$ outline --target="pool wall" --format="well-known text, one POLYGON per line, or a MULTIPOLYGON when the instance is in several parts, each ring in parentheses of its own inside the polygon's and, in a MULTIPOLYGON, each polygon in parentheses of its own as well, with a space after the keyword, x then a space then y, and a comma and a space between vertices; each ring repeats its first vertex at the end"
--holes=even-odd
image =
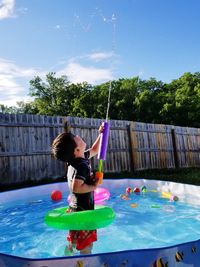
MULTIPOLYGON (((194 241, 167 247, 154 249, 144 249, 123 251, 117 252, 96 254, 85 256, 62 257, 43 259, 33 259, 16 257, 11 255, 7 255, 0 253, 0 267, 119 267, 177 267, 200 267, 200 239, 194 241)), ((149 189, 155 189, 162 192, 163 191, 175 192, 179 199, 195 204, 200 202, 200 187, 191 185, 162 181, 139 179, 119 179, 115 180, 104 180, 103 187, 112 186, 114 189, 123 184, 124 188, 128 186, 136 187, 145 186, 149 189)), ((22 189, 0 193, 0 203, 2 204, 9 201, 16 200, 31 198, 38 195, 45 194, 54 190, 60 190, 66 193, 66 183, 56 183, 54 184, 46 185, 22 189)))

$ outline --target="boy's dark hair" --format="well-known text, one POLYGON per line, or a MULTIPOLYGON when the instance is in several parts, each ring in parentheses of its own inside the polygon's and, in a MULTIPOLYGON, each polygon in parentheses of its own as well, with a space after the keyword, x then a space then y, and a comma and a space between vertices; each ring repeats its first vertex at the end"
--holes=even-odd
POLYGON ((51 147, 52 147, 52 152, 53 156, 57 159, 65 162, 69 162, 74 156, 74 150, 76 147, 77 146, 75 141, 74 140, 74 135, 70 133, 62 132, 64 133, 59 134, 54 140, 51 147))

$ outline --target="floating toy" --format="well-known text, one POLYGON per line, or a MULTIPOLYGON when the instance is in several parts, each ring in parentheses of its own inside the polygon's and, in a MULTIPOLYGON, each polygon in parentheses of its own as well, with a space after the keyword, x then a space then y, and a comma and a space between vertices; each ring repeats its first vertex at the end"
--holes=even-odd
POLYGON ((95 189, 94 194, 94 200, 96 204, 102 203, 104 201, 109 199, 110 197, 110 192, 105 188, 100 188, 102 187, 95 189))
MULTIPOLYGON (((104 201, 109 199, 110 197, 110 192, 105 188, 100 188, 102 187, 95 189, 94 192, 94 200, 95 204, 98 204, 104 202, 104 201)), ((69 194, 67 201, 68 199, 68 203, 70 203, 71 199, 71 197, 69 194)))
POLYGON ((120 197, 121 199, 126 200, 130 200, 130 199, 127 194, 121 194, 120 197))
POLYGON ((141 192, 145 193, 148 192, 159 192, 155 189, 147 189, 147 187, 145 186, 143 186, 140 188, 141 192))
POLYGON ((133 192, 133 189, 131 187, 127 187, 126 189, 126 193, 129 194, 133 192))
POLYGON ((132 203, 129 205, 133 208, 136 208, 138 205, 136 203, 132 203))
POLYGON ((107 145, 108 145, 109 132, 110 126, 108 122, 106 121, 107 122, 103 122, 103 132, 101 134, 100 138, 100 142, 98 154, 97 158, 99 159, 99 165, 98 172, 95 173, 95 178, 98 178, 99 180, 99 184, 101 185, 103 181, 103 160, 107 159, 106 158, 107 145))
POLYGON ((152 207, 150 208, 160 208, 160 206, 156 204, 154 204, 150 206, 152 207))
POLYGON ((147 192, 147 190, 146 186, 142 186, 141 189, 142 192, 147 192))
POLYGON ((55 191, 52 191, 51 195, 51 199, 54 201, 58 201, 62 199, 62 192, 58 190, 53 190, 55 191))
POLYGON ((94 230, 100 228, 102 228, 112 223, 115 217, 115 214, 112 208, 104 206, 95 206, 95 210, 89 210, 77 212, 67 212, 69 207, 65 207, 57 208, 53 210, 48 212, 45 217, 45 223, 49 226, 57 229, 66 230, 66 229, 73 230, 94 230))
POLYGON ((150 189, 152 190, 148 190, 148 192, 155 192, 153 193, 159 192, 155 189, 150 189))
POLYGON ((163 198, 167 198, 171 200, 172 201, 178 201, 178 197, 173 195, 169 192, 162 192, 162 196, 163 198))
POLYGON ((129 194, 134 192, 135 193, 140 193, 140 189, 137 187, 136 186, 133 190, 131 187, 127 187, 126 190, 126 194, 129 194))
POLYGON ((137 187, 136 187, 133 189, 134 193, 140 193, 140 189, 137 187))

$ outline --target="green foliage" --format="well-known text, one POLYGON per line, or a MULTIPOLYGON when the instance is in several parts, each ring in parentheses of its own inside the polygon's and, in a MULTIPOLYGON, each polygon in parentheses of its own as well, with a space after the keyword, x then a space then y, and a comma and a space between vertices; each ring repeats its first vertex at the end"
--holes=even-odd
POLYGON ((11 106, 9 107, 2 104, 0 104, 0 112, 5 113, 16 114, 20 113, 31 114, 37 114, 38 111, 37 108, 34 107, 34 103, 27 103, 23 101, 19 101, 18 103, 17 101, 17 106, 11 106))
POLYGON ((90 117, 91 118, 105 118, 108 102, 109 88, 111 84, 111 94, 109 114, 109 119, 127 120, 154 123, 172 124, 181 126, 200 127, 200 72, 192 74, 188 72, 184 74, 179 78, 168 84, 158 81, 154 77, 147 80, 142 80, 138 77, 126 79, 120 79, 94 86, 84 83, 74 84, 69 82, 67 76, 56 77, 55 73, 47 73, 45 82, 38 76, 30 81, 30 88, 29 95, 34 98, 31 103, 19 102, 17 107, 7 107, 0 104, 0 112, 9 113, 25 113, 49 115, 54 116, 58 115, 63 116, 90 117))
MULTIPOLYGON (((200 168, 185 168, 183 169, 157 169, 145 170, 130 172, 108 173, 104 173, 104 179, 121 179, 125 178, 140 179, 147 179, 154 180, 169 181, 188 184, 199 185, 200 187, 200 168)), ((55 179, 49 178, 45 178, 41 180, 34 180, 26 181, 21 183, 9 184, 0 184, 0 192, 16 189, 28 187, 41 185, 45 184, 49 184, 57 182, 66 182, 66 178, 64 177, 56 177, 55 179)))
POLYGON ((177 169, 171 168, 173 169, 157 169, 145 170, 141 170, 130 172, 110 173, 105 173, 104 175, 104 179, 108 178, 119 179, 125 178, 146 179, 154 180, 169 181, 188 184, 200 185, 200 168, 189 168, 177 169))
POLYGON ((66 115, 77 116, 85 116, 85 111, 82 106, 81 99, 85 97, 90 89, 90 87, 87 83, 77 84, 70 84, 66 76, 62 76, 58 78, 55 77, 55 73, 50 73, 46 75, 46 83, 43 82, 40 77, 36 77, 30 81, 30 96, 34 97, 34 104, 38 110, 38 114, 49 115, 54 116, 52 115, 68 116, 66 115))
POLYGON ((0 104, 0 112, 3 113, 17 113, 17 108, 15 107, 11 107, 13 106, 9 107, 2 104, 0 104))
POLYGON ((192 74, 190 73, 186 73, 178 79, 171 82, 172 83, 166 86, 166 99, 165 103, 161 112, 167 123, 171 123, 176 125, 185 126, 196 127, 200 127, 200 114, 199 110, 200 106, 200 73, 196 73, 192 74))
POLYGON ((162 89, 163 88, 163 84, 161 81, 157 81, 153 78, 149 78, 151 79, 147 81, 141 81, 140 86, 140 91, 134 102, 135 104, 137 117, 137 121, 160 123, 162 122, 162 117, 160 113, 161 110, 165 102, 165 95, 162 89))

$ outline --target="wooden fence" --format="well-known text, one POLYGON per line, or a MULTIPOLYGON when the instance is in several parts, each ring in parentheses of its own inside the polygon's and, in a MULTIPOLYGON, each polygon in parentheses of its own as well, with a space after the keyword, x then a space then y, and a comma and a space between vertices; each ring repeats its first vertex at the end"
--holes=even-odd
POLYGON ((152 124, 136 122, 130 122, 130 131, 132 152, 132 156, 133 168, 139 170, 143 169, 166 168, 175 168, 196 167, 200 167, 200 129, 195 128, 172 126, 174 125, 152 124))
MULTIPOLYGON (((39 180, 43 178, 59 177, 64 175, 64 164, 54 159, 51 155, 51 144, 53 140, 59 133, 63 131, 66 121, 71 127, 71 131, 83 137, 89 146, 94 142, 97 136, 99 126, 102 120, 98 119, 69 117, 56 117, 35 115, 9 114, 0 114, 0 184, 15 183, 33 180, 39 180)), ((104 163, 104 172, 117 172, 147 169, 160 168, 191 167, 200 166, 200 129, 192 128, 180 127, 169 125, 148 124, 144 123, 127 121, 110 120, 110 129, 109 142, 107 152, 107 157, 104 163)), ((97 158, 93 158, 91 162, 93 169, 97 168, 98 163, 97 158)))

